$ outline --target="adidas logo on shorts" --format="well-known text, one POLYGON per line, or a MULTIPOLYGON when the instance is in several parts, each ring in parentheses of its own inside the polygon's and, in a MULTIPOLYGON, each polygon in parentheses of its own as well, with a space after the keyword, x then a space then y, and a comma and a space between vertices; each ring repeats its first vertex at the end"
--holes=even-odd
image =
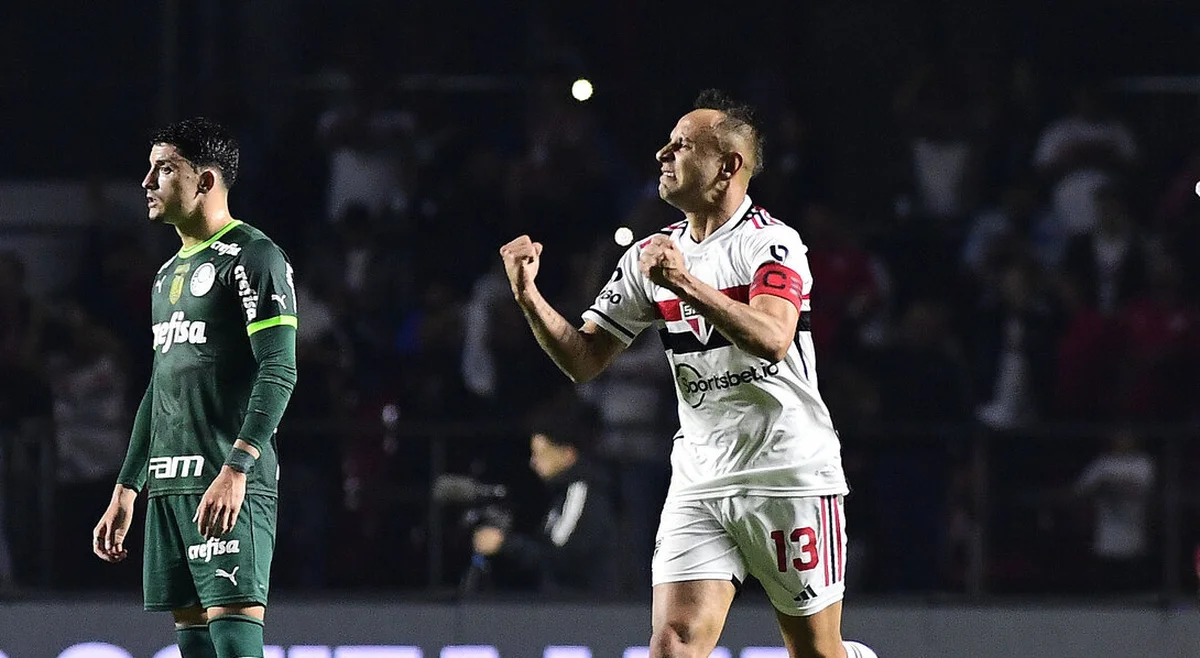
POLYGON ((807 602, 817 597, 817 594, 811 585, 806 585, 803 591, 800 592, 794 599, 795 602, 802 603, 807 602))

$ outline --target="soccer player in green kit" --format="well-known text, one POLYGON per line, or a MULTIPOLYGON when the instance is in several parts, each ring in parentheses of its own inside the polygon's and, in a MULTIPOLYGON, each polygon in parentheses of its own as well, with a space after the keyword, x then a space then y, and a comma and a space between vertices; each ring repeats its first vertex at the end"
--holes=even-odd
POLYGON ((151 221, 174 225, 183 247, 158 270, 151 287, 153 372, 134 421, 129 448, 111 500, 93 533, 93 552, 109 563, 127 558, 125 542, 137 494, 144 486, 148 495, 144 566, 145 609, 172 611, 182 658, 262 658, 263 624, 275 534, 278 469, 274 435, 296 382, 296 311, 292 269, 284 252, 259 230, 230 216, 227 197, 238 170, 238 144, 222 126, 208 119, 196 118, 173 123, 153 136, 149 171, 143 182, 151 221))

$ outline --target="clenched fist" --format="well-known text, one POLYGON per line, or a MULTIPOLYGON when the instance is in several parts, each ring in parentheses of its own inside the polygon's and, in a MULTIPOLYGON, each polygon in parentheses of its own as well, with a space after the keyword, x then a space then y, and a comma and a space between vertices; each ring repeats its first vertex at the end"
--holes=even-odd
POLYGON ((520 301, 524 299, 526 294, 534 289, 534 280, 538 271, 543 244, 531 241, 528 235, 522 235, 503 246, 500 251, 507 277, 511 285, 514 296, 520 301))
POLYGON ((641 272, 657 285, 676 291, 688 275, 682 252, 678 248, 670 239, 662 235, 655 235, 641 251, 639 265, 641 272))

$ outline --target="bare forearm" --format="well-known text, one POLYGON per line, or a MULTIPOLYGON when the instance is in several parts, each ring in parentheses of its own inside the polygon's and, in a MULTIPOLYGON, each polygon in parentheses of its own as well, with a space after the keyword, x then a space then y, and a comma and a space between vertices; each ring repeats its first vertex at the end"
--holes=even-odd
POLYGON ((714 327, 737 347, 760 358, 777 363, 785 357, 792 340, 791 332, 786 329, 778 319, 769 314, 737 301, 701 281, 690 277, 681 283, 676 291, 680 298, 698 310, 714 327))
POLYGON ((562 371, 573 381, 577 383, 585 382, 593 378, 603 369, 604 365, 593 353, 591 346, 591 337, 581 332, 552 307, 537 290, 531 290, 518 297, 517 300, 536 339, 542 348, 562 371))

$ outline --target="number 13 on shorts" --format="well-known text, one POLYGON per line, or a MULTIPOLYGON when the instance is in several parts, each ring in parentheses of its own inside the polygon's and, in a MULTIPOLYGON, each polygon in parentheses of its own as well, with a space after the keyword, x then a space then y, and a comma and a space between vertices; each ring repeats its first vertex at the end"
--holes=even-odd
POLYGON ((846 540, 841 496, 832 495, 779 501, 777 510, 764 516, 768 552, 774 559, 768 574, 765 564, 756 565, 755 574, 769 594, 774 605, 783 612, 794 614, 811 614, 842 598, 844 594, 844 568, 846 540))
POLYGON ((842 599, 846 537, 841 495, 795 497, 745 495, 718 499, 694 501, 667 501, 662 515, 652 567, 653 584, 693 580, 715 579, 741 581, 749 574, 760 582, 776 608, 787 615, 810 615, 842 599))

